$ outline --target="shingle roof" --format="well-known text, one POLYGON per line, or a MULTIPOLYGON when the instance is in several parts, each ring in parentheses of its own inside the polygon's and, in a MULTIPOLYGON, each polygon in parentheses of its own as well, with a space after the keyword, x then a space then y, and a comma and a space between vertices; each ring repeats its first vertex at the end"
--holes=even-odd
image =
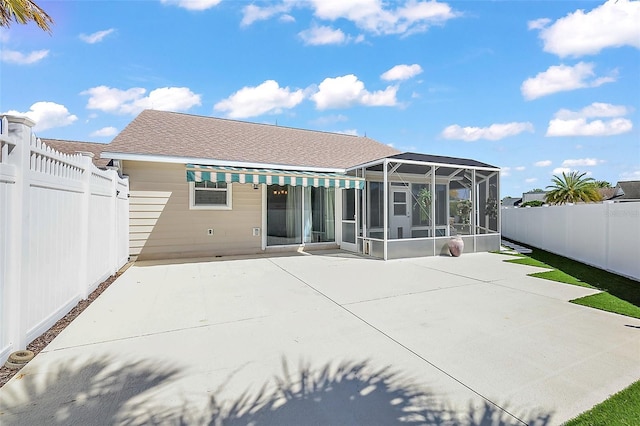
POLYGON ((400 152, 393 148, 366 137, 299 129, 178 113, 150 110, 144 110, 108 145, 106 151, 116 153, 158 155, 256 163, 342 169, 400 152))
POLYGON ((110 161, 108 158, 101 158, 101 153, 107 149, 108 145, 103 143, 95 143, 75 141, 55 139, 40 138, 42 142, 54 149, 65 154, 73 155, 79 152, 90 152, 94 154, 93 163, 100 168, 105 168, 110 161))
POLYGON ((389 158, 393 158, 397 159, 419 161, 431 163, 449 164, 454 165, 463 166, 478 167, 497 168, 497 167, 471 159, 470 159, 424 154, 409 152, 405 152, 389 156, 389 158))
POLYGON ((640 199, 640 181, 620 181, 616 184, 617 188, 621 188, 624 194, 615 198, 630 199, 640 199))

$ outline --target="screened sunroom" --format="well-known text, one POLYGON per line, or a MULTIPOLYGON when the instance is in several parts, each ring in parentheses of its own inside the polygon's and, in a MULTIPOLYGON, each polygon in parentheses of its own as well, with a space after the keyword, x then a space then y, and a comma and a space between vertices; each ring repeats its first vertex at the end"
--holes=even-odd
POLYGON ((439 255, 448 251, 447 244, 451 237, 460 236, 464 242, 464 252, 480 252, 498 250, 500 246, 499 168, 475 160, 411 153, 401 153, 351 168, 348 173, 364 179, 366 184, 363 190, 343 190, 342 217, 342 246, 364 254, 384 259, 391 259, 439 255))

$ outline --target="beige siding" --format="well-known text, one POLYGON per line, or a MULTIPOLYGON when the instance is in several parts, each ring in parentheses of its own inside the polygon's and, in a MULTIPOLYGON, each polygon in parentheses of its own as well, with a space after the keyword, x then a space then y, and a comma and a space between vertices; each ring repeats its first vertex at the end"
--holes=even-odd
POLYGON ((233 184, 232 193, 232 210, 189 210, 189 186, 186 180, 185 165, 173 164, 124 161, 124 173, 130 177, 130 239, 131 255, 139 260, 164 259, 183 257, 205 257, 223 255, 257 253, 261 251, 261 237, 252 235, 252 228, 261 227, 261 191, 255 189, 249 184, 233 184), (207 229, 214 229, 214 236, 207 235, 207 229))

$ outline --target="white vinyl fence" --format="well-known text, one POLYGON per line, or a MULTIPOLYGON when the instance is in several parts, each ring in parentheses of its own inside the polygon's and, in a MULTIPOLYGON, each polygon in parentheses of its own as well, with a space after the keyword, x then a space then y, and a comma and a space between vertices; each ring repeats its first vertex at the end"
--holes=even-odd
POLYGON ((503 208, 501 217, 502 221, 501 232, 503 237, 551 252, 625 276, 640 280, 640 202, 606 202, 598 203, 524 208, 503 208))
POLYGON ((68 155, 57 152, 43 144, 31 131, 34 123, 28 118, 5 116, 1 118, 0 137, 0 362, 4 363, 10 353, 21 349, 45 331, 128 261, 128 205, 129 183, 113 170, 102 171, 94 166, 90 155, 68 155))

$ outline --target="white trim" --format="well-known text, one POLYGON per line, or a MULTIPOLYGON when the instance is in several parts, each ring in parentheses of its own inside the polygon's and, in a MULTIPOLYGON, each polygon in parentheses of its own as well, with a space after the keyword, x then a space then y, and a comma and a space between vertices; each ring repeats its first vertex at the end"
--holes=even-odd
POLYGON ((270 169, 275 169, 297 171, 304 171, 330 173, 345 173, 347 169, 341 168, 330 168, 309 166, 297 165, 290 165, 250 162, 220 160, 206 158, 170 156, 160 155, 138 154, 120 153, 105 151, 101 153, 101 157, 110 159, 149 162, 189 164, 236 167, 247 168, 270 169))
POLYGON ((262 229, 261 236, 261 248, 264 252, 267 247, 267 184, 261 184, 261 225, 262 229))
POLYGON ((383 164, 383 161, 387 160, 389 164, 393 163, 396 164, 400 163, 405 164, 432 166, 452 168, 459 168, 481 170, 493 171, 497 171, 502 170, 498 167, 486 166, 467 166, 460 164, 455 164, 434 162, 430 162, 415 160, 411 160, 397 159, 388 157, 386 158, 377 160, 366 163, 352 167, 346 169, 346 171, 351 171, 355 169, 362 168, 368 168, 372 166, 383 164))
POLYGON ((194 193, 195 191, 195 186, 194 182, 188 182, 189 188, 189 210, 232 210, 232 183, 227 183, 226 194, 226 205, 195 205, 194 193))

